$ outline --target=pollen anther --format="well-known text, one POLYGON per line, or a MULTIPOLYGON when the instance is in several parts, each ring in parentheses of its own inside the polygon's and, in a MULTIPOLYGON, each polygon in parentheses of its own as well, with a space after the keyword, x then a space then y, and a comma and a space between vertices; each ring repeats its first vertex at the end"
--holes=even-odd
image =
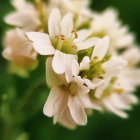
POLYGON ((71 34, 72 32, 77 40, 78 37, 78 35, 76 31, 76 30, 72 30, 71 34))

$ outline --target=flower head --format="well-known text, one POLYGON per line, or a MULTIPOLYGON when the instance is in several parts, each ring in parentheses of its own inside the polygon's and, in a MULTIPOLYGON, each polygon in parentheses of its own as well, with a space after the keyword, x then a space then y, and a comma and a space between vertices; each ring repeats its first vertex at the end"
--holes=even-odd
MULTIPOLYGON (((54 116, 54 123, 56 123, 58 121, 64 124, 66 123, 66 119, 64 120, 65 122, 61 121, 65 118, 65 115, 70 116, 67 118, 71 118, 71 121, 77 123, 75 124, 84 125, 87 123, 87 119, 85 109, 88 108, 101 109, 96 104, 92 104, 88 95, 88 93, 90 89, 86 86, 84 84, 84 80, 82 80, 80 76, 76 76, 72 78, 70 82, 67 82, 64 74, 60 75, 57 74, 53 71, 52 66, 52 57, 49 57, 46 62, 46 71, 47 83, 52 86, 49 96, 44 107, 44 114, 45 114, 50 117, 54 116), (67 115, 66 113, 67 111, 67 115)), ((71 122, 67 122, 67 124, 69 123, 71 122)))
POLYGON ((109 43, 109 37, 107 36, 102 39, 98 39, 95 44, 94 48, 91 51, 91 56, 85 56, 80 63, 80 66, 76 60, 74 60, 73 65, 73 74, 74 76, 78 76, 78 75, 82 77, 85 83, 90 89, 95 89, 97 85, 98 87, 103 81, 104 83, 103 76, 105 72, 102 67, 102 66, 104 63, 104 59, 107 54, 109 43))
POLYGON ((30 70, 35 68, 37 64, 37 59, 36 61, 37 54, 34 50, 31 43, 28 39, 25 34, 22 30, 17 28, 18 29, 11 30, 6 33, 5 42, 5 47, 3 52, 3 56, 10 61, 15 64, 19 67, 23 68, 24 69, 28 69, 30 70))
POLYGON ((117 50, 117 49, 126 48, 132 45, 134 41, 134 35, 128 32, 129 31, 127 26, 122 26, 120 21, 118 20, 118 16, 116 11, 113 9, 109 9, 111 8, 107 9, 101 13, 94 13, 94 16, 91 24, 91 28, 93 31, 94 36, 102 37, 103 36, 108 35, 110 38, 110 49, 111 53, 117 50))
POLYGON ((8 24, 18 27, 20 27, 26 31, 32 31, 36 29, 37 29, 37 28, 40 24, 40 20, 38 19, 38 15, 34 5, 32 3, 28 2, 27 2, 24 0, 12 0, 12 4, 16 10, 13 12, 9 14, 5 17, 5 22, 8 24))
POLYGON ((52 10, 49 17, 48 26, 49 34, 42 33, 36 32, 28 32, 26 33, 28 37, 32 42, 33 40, 33 46, 34 48, 39 54, 44 55, 54 55, 53 62, 52 61, 53 68, 56 73, 60 74, 64 73, 66 69, 66 65, 67 61, 70 61, 67 59, 72 59, 69 57, 75 57, 72 55, 76 55, 79 50, 86 49, 92 47, 97 39, 98 38, 87 38, 90 36, 91 32, 88 30, 81 30, 78 32, 77 33, 74 29, 73 31, 73 17, 71 13, 66 14, 61 20, 61 15, 59 10, 55 8, 55 9, 52 10))

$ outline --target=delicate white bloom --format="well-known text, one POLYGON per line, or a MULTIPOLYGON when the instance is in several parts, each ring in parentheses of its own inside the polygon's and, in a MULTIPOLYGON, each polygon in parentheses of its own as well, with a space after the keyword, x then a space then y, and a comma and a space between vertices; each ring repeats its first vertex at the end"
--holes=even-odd
POLYGON ((82 12, 80 11, 86 8, 88 8, 89 2, 89 0, 48 0, 50 1, 50 5, 53 7, 55 5, 61 9, 61 10, 65 10, 65 12, 71 11, 72 12, 77 13, 82 12))
MULTIPOLYGON (((56 123, 58 121, 67 126, 68 127, 72 128, 75 123, 80 125, 84 125, 87 123, 87 119, 85 109, 88 108, 101 109, 95 104, 91 103, 88 93, 90 90, 89 88, 84 85, 84 80, 82 80, 80 76, 76 76, 72 78, 70 82, 67 82, 65 76, 66 75, 58 75, 53 71, 52 66, 52 57, 49 57, 46 62, 46 71, 47 83, 52 86, 49 96, 44 107, 44 114, 50 117, 54 116, 54 123, 56 123), (65 117, 68 116, 68 118, 65 117), (69 121, 70 119, 70 123, 69 121), (72 121, 72 125, 71 123, 72 121)), ((71 63, 68 64, 71 65, 71 63)), ((69 75, 70 77, 72 76, 70 75, 69 75)))
MULTIPOLYGON (((92 63, 95 63, 100 62, 105 56, 107 52, 109 44, 109 37, 107 36, 102 39, 99 39, 95 44, 93 51, 91 55, 91 58, 90 58, 87 56, 84 57, 79 66, 78 62, 75 59, 73 62, 73 75, 75 76, 79 76, 77 75, 81 72, 79 71, 85 71, 83 70, 89 71, 89 73, 93 74, 94 74, 94 71, 92 71, 92 73, 90 71, 92 70, 91 66, 92 68, 92 63), (94 58, 96 58, 98 59, 94 62, 94 58)), ((94 89, 98 86, 104 82, 104 80, 96 78, 93 78, 92 80, 92 74, 91 76, 92 81, 91 79, 90 81, 86 75, 83 78, 83 79, 85 83, 90 89, 94 89)))
POLYGON ((98 41, 97 42, 95 45, 95 47, 92 54, 91 59, 95 57, 98 57, 98 61, 102 60, 106 54, 108 50, 109 46, 109 44, 110 40, 108 36, 106 36, 102 39, 101 39, 98 41))
POLYGON ((33 49, 32 44, 28 39, 23 31, 17 28, 18 29, 8 31, 6 34, 5 39, 5 47, 3 52, 3 56, 10 61, 20 67, 24 69, 31 69, 35 68, 37 64, 37 59, 36 61, 37 54, 33 49))
POLYGON ((100 100, 100 102, 104 109, 114 113, 115 114, 119 116, 124 118, 128 117, 127 113, 124 112, 124 110, 130 110, 132 104, 136 104, 138 101, 136 96, 131 93, 132 91, 133 93, 134 89, 135 86, 140 84, 140 80, 136 77, 140 77, 140 71, 135 69, 128 69, 126 64, 128 64, 122 59, 121 61, 121 58, 112 58, 115 60, 114 63, 112 60, 111 60, 105 63, 108 63, 106 67, 107 68, 106 71, 108 74, 110 73, 111 78, 104 80, 107 81, 103 83, 103 84, 96 88, 95 95, 96 98, 100 100), (111 72, 110 72, 110 68, 113 71, 111 72), (113 63, 112 64, 110 63, 112 61, 113 63), (115 63, 116 60, 117 62, 115 63), (115 74, 112 74, 113 73, 115 74))
POLYGON ((96 88, 95 95, 96 98, 101 98, 103 96, 104 92, 104 91, 110 84, 111 79, 117 77, 122 71, 125 67, 126 67, 127 63, 126 61, 116 56, 113 56, 111 59, 103 64, 103 68, 105 71, 104 78, 105 82, 96 88))
POLYGON ((101 37, 107 35, 110 37, 110 50, 111 52, 115 50, 115 49, 124 48, 128 47, 133 44, 134 40, 134 35, 128 32, 128 27, 126 26, 122 26, 120 21, 118 20, 118 16, 116 11, 113 9, 108 9, 101 13, 94 13, 94 17, 92 22, 91 24, 91 28, 93 31, 94 36, 101 37))
MULTIPOLYGON (((12 0, 12 4, 16 10, 5 17, 5 22, 17 28, 12 30, 11 30, 6 33, 4 45, 5 45, 2 55, 13 64, 17 66, 16 68, 20 68, 26 73, 26 70, 33 70, 37 65, 37 54, 43 55, 47 57, 46 64, 46 81, 50 91, 49 95, 43 109, 44 114, 49 117, 53 117, 54 124, 59 123, 68 128, 73 129, 78 125, 86 125, 87 121, 87 116, 94 110, 111 112, 123 118, 129 117, 125 111, 126 110, 130 110, 133 104, 139 103, 136 96, 131 93, 135 91, 136 86, 140 85, 140 69, 136 67, 140 59, 140 52, 134 41, 134 36, 131 32, 130 34, 127 26, 122 26, 122 23, 118 19, 118 15, 116 11, 110 8, 100 13, 92 12, 89 8, 89 0, 48 0, 47 6, 41 1, 35 1, 36 6, 25 0, 12 0)), ((16 69, 16 74, 19 71, 16 69)))
MULTIPOLYGON (((79 16, 80 17, 84 17, 85 19, 87 15, 87 18, 89 18, 93 17, 93 14, 89 7, 90 1, 88 0, 61 0, 62 3, 60 4, 63 5, 63 9, 64 8, 69 11, 73 12, 74 14, 79 16)), ((59 0, 55 0, 57 1, 59 0)), ((60 1, 58 2, 60 3, 60 1)))
POLYGON ((112 10, 107 10, 101 14, 98 14, 94 17, 92 25, 93 25, 95 35, 99 36, 106 35, 106 34, 110 36, 111 45, 110 46, 110 52, 114 51, 116 49, 128 47, 121 55, 119 58, 117 55, 117 57, 113 55, 111 59, 105 63, 103 65, 103 69, 105 69, 105 74, 104 78, 107 77, 104 83, 96 88, 95 93, 95 97, 99 100, 104 109, 114 113, 119 116, 125 118, 129 116, 123 111, 131 109, 132 104, 136 104, 138 101, 137 97, 134 95, 132 93, 137 85, 140 85, 140 71, 138 68, 134 68, 137 63, 139 62, 140 58, 140 53, 139 49, 135 46, 134 45, 134 39, 133 35, 128 33, 128 31, 127 27, 121 27, 121 23, 117 20, 117 14, 112 10))
POLYGON ((89 5, 89 0, 50 0, 49 7, 51 10, 53 6, 54 7, 58 7, 61 11, 62 14, 63 12, 63 14, 68 12, 72 12, 74 16, 74 25, 75 29, 79 29, 83 27, 85 28, 85 26, 87 26, 86 29, 89 25, 90 27, 90 19, 93 18, 93 12, 90 10, 89 5))
POLYGON ((125 59, 126 61, 127 59, 128 65, 123 71, 122 71, 118 77, 117 84, 118 87, 123 88, 124 88, 125 91, 130 92, 134 92, 136 86, 140 85, 140 69, 134 66, 140 61, 140 52, 138 48, 137 47, 133 47, 129 49, 127 49, 123 54, 122 52, 121 57, 125 59))
POLYGON ((5 22, 8 24, 15 26, 20 27, 26 31, 33 31, 38 28, 38 27, 40 24, 40 20, 38 19, 38 15, 34 5, 32 3, 28 2, 27 2, 24 0, 12 0, 12 4, 16 10, 5 17, 5 22))
POLYGON ((138 47, 136 46, 131 46, 130 48, 125 51, 121 54, 121 57, 128 61, 128 66, 130 67, 134 67, 140 60, 140 51, 138 47))
MULTIPOLYGON (((120 78, 118 81, 118 76, 115 80, 115 78, 107 81, 96 89, 95 93, 95 97, 97 98, 101 105, 104 109, 117 115, 123 118, 124 118, 128 117, 127 113, 124 112, 124 110, 130 110, 132 105, 132 104, 136 104, 138 101, 137 97, 128 91, 130 91, 128 86, 130 85, 127 85, 126 90, 123 81, 120 82, 120 78)), ((125 82, 127 82, 126 80, 125 82)), ((128 82, 129 84, 129 81, 128 82)), ((132 93, 132 90, 131 91, 132 93)))
POLYGON ((87 38, 90 36, 91 32, 88 30, 82 30, 77 33, 73 29, 73 17, 71 13, 66 14, 61 20, 61 16, 59 10, 55 8, 55 9, 52 10, 49 17, 48 25, 49 35, 44 33, 34 32, 28 32, 26 33, 28 37, 32 42, 33 40, 33 46, 34 48, 39 54, 44 55, 54 55, 53 62, 53 68, 56 73, 61 74, 65 72, 66 70, 66 65, 67 61, 71 60, 74 56, 73 55, 77 54, 77 51, 84 49, 90 48, 90 47, 94 46, 95 42, 96 42, 97 38, 87 38))
POLYGON ((107 110, 114 113, 115 114, 123 118, 127 118, 128 116, 129 115, 125 112, 123 111, 125 110, 129 110, 131 109, 131 105, 134 104, 138 103, 138 100, 136 96, 130 93, 126 93, 126 92, 124 93, 120 93, 122 94, 117 93, 113 93, 109 96, 105 98, 102 100, 102 104, 106 110, 107 110))
POLYGON ((105 71, 105 75, 104 76, 105 78, 109 78, 109 79, 113 77, 118 76, 127 65, 127 61, 118 56, 115 56, 115 55, 111 57, 111 59, 103 64, 103 68, 105 71))
POLYGON ((135 87, 140 85, 140 69, 136 68, 125 68, 120 74, 118 77, 118 80, 116 82, 116 87, 118 88, 122 88, 127 92, 133 92, 135 91, 135 87))
MULTIPOLYGON (((82 72, 86 71, 85 75, 83 76, 82 74, 83 80, 84 78, 85 83, 90 89, 94 89, 98 86, 104 82, 107 83, 110 78, 114 77, 119 75, 122 70, 126 67, 127 63, 128 62, 118 56, 113 56, 108 60, 104 62, 104 60, 103 60, 107 54, 107 52, 109 44, 109 37, 107 36, 102 39, 99 39, 95 44, 95 46, 92 53, 91 58, 90 58, 87 56, 84 57, 79 66, 78 62, 76 60, 72 60, 74 61, 73 66, 73 75, 75 76, 79 75, 82 70, 82 72), (98 75, 99 76, 95 78, 94 77, 97 73, 98 75), (102 77, 101 80, 99 77, 102 77)), ((102 93, 102 89, 101 92, 99 93, 102 93)))

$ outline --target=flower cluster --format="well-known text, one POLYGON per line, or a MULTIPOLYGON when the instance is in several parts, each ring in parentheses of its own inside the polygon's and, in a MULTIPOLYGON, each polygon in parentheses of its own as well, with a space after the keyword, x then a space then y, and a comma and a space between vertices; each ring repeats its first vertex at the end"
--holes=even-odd
POLYGON ((3 56, 15 66, 25 70, 34 70, 37 66, 38 60, 37 55, 43 55, 46 59, 46 81, 50 91, 49 95, 43 110, 44 114, 50 117, 53 117, 54 124, 58 122, 64 126, 72 129, 79 125, 86 125, 87 121, 87 116, 91 114, 92 111, 97 110, 101 112, 106 111, 111 112, 119 116, 124 118, 128 117, 127 113, 123 111, 131 109, 131 105, 138 102, 137 98, 133 93, 135 89, 140 83, 140 69, 136 67, 140 59, 140 52, 135 41, 134 35, 130 33, 128 27, 122 25, 118 18, 117 12, 113 9, 109 8, 101 13, 89 10, 89 4, 88 0, 51 0, 46 4, 40 0, 35 0, 34 4, 23 0, 13 0, 12 3, 15 9, 16 10, 5 17, 5 22, 14 28, 6 32, 4 43, 5 47, 3 51, 3 56))

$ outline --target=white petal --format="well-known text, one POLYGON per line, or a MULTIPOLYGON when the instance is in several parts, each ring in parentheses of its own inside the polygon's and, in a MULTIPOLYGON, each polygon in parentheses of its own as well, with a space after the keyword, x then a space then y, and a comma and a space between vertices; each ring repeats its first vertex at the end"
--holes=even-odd
POLYGON ((15 12, 11 13, 4 18, 6 19, 4 19, 6 23, 11 25, 18 26, 23 26, 23 24, 26 20, 27 17, 22 15, 24 14, 19 12, 18 12, 15 12))
POLYGON ((78 92, 78 94, 84 94, 82 95, 88 94, 90 90, 89 87, 82 85, 83 86, 79 87, 78 92))
POLYGON ((109 46, 109 37, 108 36, 104 37, 104 38, 99 40, 97 43, 97 45, 96 43, 93 51, 92 58, 96 56, 99 58, 99 61, 103 59, 103 58, 106 54, 109 46))
POLYGON ((125 70, 125 74, 129 80, 130 80, 132 85, 136 86, 140 85, 140 69, 136 68, 131 68, 133 69, 129 69, 125 70))
POLYGON ((38 20, 36 16, 31 13, 27 12, 14 12, 10 14, 5 17, 5 22, 8 24, 15 26, 22 27, 24 30, 29 31, 35 30, 37 27, 38 26, 40 25, 40 21, 38 20))
POLYGON ((87 93, 86 95, 80 95, 79 97, 82 104, 85 109, 91 109, 102 110, 100 106, 97 104, 92 102, 89 97, 87 93))
POLYGON ((130 110, 131 108, 131 106, 130 105, 125 103, 121 98, 121 96, 115 93, 113 94, 109 97, 110 101, 115 107, 119 109, 123 109, 130 110))
POLYGON ((111 106, 113 105, 109 103, 108 100, 103 100, 103 103, 108 110, 119 116, 123 118, 127 118, 128 116, 126 113, 120 110, 115 108, 116 107, 111 106))
POLYGON ((8 47, 9 48, 5 48, 2 53, 3 57, 8 60, 11 60, 12 49, 8 47))
POLYGON ((95 86, 89 79, 84 79, 85 84, 91 89, 95 89, 96 88, 96 84, 95 86))
POLYGON ((99 86, 105 81, 103 80, 102 80, 98 83, 94 83, 92 82, 88 79, 84 79, 85 84, 91 89, 94 89, 99 86))
POLYGON ((25 0, 12 0, 12 4, 16 9, 20 10, 24 7, 22 6, 25 6, 26 2, 25 4, 25 0))
POLYGON ((26 7, 27 10, 34 10, 34 7, 32 3, 28 2, 25 0, 13 0, 11 1, 13 6, 14 6, 14 9, 15 7, 17 11, 24 11, 26 7))
POLYGON ((66 8, 71 11, 74 11, 75 7, 73 4, 73 2, 69 0, 62 0, 63 3, 65 8, 66 8))
POLYGON ((77 60, 77 56, 75 55, 66 54, 66 69, 65 73, 66 77, 66 80, 68 83, 72 81, 71 80, 73 79, 72 67, 72 64, 74 60, 77 60))
POLYGON ((67 39, 69 37, 72 31, 73 27, 73 17, 71 13, 69 13, 63 17, 61 24, 61 34, 64 35, 67 39))
POLYGON ((98 39, 99 38, 90 38, 81 42, 76 43, 76 45, 78 48, 78 50, 89 49, 87 48, 93 47, 98 39))
POLYGON ((83 29, 84 30, 81 30, 77 32, 78 36, 78 38, 73 41, 76 43, 83 41, 88 38, 91 34, 92 33, 91 30, 87 30, 83 29))
POLYGON ((54 114, 53 123, 56 124, 63 114, 65 110, 67 107, 68 100, 67 93, 64 92, 66 91, 60 90, 61 94, 61 96, 57 99, 55 103, 54 108, 55 113, 54 114))
POLYGON ((28 38, 32 41, 33 41, 33 46, 34 48, 39 54, 44 55, 50 55, 54 54, 55 50, 53 46, 52 47, 50 39, 48 35, 44 33, 34 32, 27 32, 26 34, 28 38))
POLYGON ((89 65, 90 61, 90 60, 88 56, 85 56, 80 64, 80 70, 88 70, 90 67, 90 63, 89 65))
POLYGON ((130 62, 130 65, 134 65, 137 64, 140 60, 140 51, 138 47, 133 47, 131 48, 126 50, 122 55, 123 58, 128 61, 129 64, 130 62))
POLYGON ((72 118, 70 112, 68 108, 66 109, 65 110, 63 114, 59 120, 58 122, 64 126, 70 129, 74 129, 76 126, 76 124, 72 118))
POLYGON ((60 22, 61 18, 60 11, 56 8, 55 8, 51 11, 48 21, 48 26, 49 34, 51 38, 55 36, 55 35, 59 35, 60 33, 60 22))
MULTIPOLYGON (((96 78, 95 78, 91 81, 94 85, 95 84, 98 86, 102 85, 104 82, 104 80, 96 78)), ((106 82, 107 82, 107 81, 106 80, 106 82)))
POLYGON ((123 96, 121 98, 126 102, 124 103, 131 104, 137 104, 139 102, 138 98, 134 95, 129 93, 125 93, 121 95, 123 96))
POLYGON ((121 48, 123 48, 132 44, 134 40, 134 36, 131 34, 126 34, 124 35, 123 35, 120 37, 119 38, 116 43, 118 43, 116 45, 121 48))
POLYGON ((56 72, 58 74, 63 74, 66 70, 67 65, 66 62, 67 64, 66 60, 66 56, 67 58, 66 54, 63 53, 57 50, 56 51, 54 55, 53 62, 52 60, 52 65, 54 72, 56 72))
POLYGON ((54 111, 54 105, 57 99, 61 96, 60 89, 56 87, 53 87, 50 92, 47 100, 43 109, 44 114, 50 117, 52 117, 53 116, 55 112, 54 113, 55 109, 54 111))
POLYGON ((79 76, 75 76, 73 79, 74 83, 75 82, 80 86, 82 86, 84 84, 84 80, 79 76))
POLYGON ((95 94, 96 99, 97 98, 101 98, 101 97, 103 93, 103 90, 105 89, 103 89, 100 87, 96 89, 95 94))
POLYGON ((79 72, 79 65, 77 61, 75 60, 73 60, 72 65, 72 72, 73 76, 78 76, 79 72))
POLYGON ((59 75, 54 72, 52 66, 52 61, 53 57, 49 57, 48 59, 47 57, 46 64, 46 78, 47 84, 50 88, 54 86, 58 86, 62 85, 66 83, 65 77, 64 73, 63 75, 59 75))
POLYGON ((68 101, 68 107, 69 105, 70 112, 72 116, 72 117, 77 124, 82 125, 86 125, 87 121, 87 117, 84 109, 81 103, 77 97, 73 97, 69 96, 68 101))
POLYGON ((78 94, 80 95, 81 94, 85 94, 89 93, 90 89, 86 86, 82 84, 84 84, 84 80, 79 76, 75 76, 73 79, 73 83, 74 82, 78 85, 74 88, 76 88, 78 94))
POLYGON ((110 76, 109 77, 118 75, 123 68, 127 65, 127 61, 126 61, 119 57, 115 56, 113 56, 109 61, 105 62, 102 66, 106 73, 105 72, 106 77, 110 76))
POLYGON ((98 87, 96 88, 95 93, 95 97, 99 99, 102 97, 103 92, 106 88, 107 87, 110 80, 111 79, 106 79, 108 80, 104 80, 106 81, 98 87))

